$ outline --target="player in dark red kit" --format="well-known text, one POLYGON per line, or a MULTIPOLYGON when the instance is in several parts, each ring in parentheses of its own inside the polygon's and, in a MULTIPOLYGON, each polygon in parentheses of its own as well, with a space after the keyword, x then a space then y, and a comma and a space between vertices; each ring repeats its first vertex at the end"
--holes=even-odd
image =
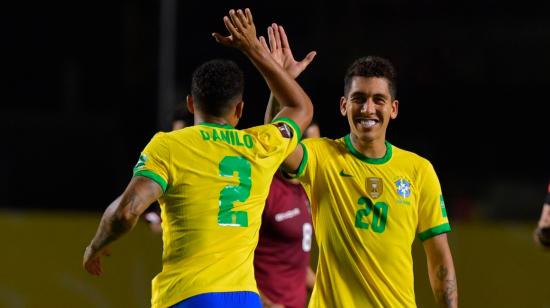
POLYGON ((272 182, 269 194, 263 214, 258 245, 256 249, 254 262, 255 276, 262 301, 263 307, 305 307, 307 289, 311 290, 313 286, 314 274, 310 267, 310 259, 309 254, 313 236, 310 211, 308 198, 300 184, 292 182, 295 180, 285 179, 281 172, 278 172, 272 182))

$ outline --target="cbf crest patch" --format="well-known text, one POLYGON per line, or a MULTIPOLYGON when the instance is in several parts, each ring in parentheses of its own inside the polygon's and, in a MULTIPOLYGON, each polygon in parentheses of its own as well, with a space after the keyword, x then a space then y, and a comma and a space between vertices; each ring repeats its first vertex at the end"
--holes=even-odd
POLYGON ((399 196, 405 198, 409 197, 411 193, 410 182, 402 178, 399 178, 395 183, 396 187, 396 191, 399 196))
POLYGON ((366 180, 366 190, 368 194, 372 199, 376 199, 380 197, 382 195, 383 191, 383 182, 381 178, 375 177, 368 177, 366 180))

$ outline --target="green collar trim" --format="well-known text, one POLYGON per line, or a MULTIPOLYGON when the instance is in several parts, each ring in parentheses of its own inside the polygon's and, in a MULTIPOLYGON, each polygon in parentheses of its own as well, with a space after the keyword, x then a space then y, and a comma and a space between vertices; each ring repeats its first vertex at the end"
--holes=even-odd
POLYGON ((372 164, 381 164, 385 163, 391 159, 392 155, 392 145, 387 141, 385 141, 386 148, 386 152, 384 156, 380 158, 370 158, 364 155, 355 149, 352 143, 351 139, 350 134, 349 134, 344 137, 346 146, 349 152, 359 159, 367 163, 372 164))
POLYGON ((234 129, 234 127, 229 124, 221 124, 215 123, 204 122, 197 124, 200 125, 206 126, 219 128, 234 129))

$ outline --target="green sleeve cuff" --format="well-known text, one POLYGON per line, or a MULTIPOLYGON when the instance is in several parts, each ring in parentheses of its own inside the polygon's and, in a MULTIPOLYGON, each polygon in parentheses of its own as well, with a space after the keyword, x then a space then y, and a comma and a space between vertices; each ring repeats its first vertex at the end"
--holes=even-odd
POLYGON ((289 118, 285 117, 281 118, 278 118, 273 120, 271 123, 282 122, 284 122, 290 125, 294 130, 297 137, 298 142, 300 142, 302 140, 302 136, 300 128, 296 123, 296 122, 289 118))
POLYGON ((134 176, 141 176, 146 177, 152 180, 158 184, 159 184, 162 189, 163 192, 165 192, 167 187, 167 183, 166 182, 162 177, 155 173, 151 171, 147 170, 141 170, 134 173, 134 176))
POLYGON ((429 229, 419 234, 419 238, 421 241, 425 241, 425 240, 440 234, 441 234, 452 231, 451 230, 449 223, 445 223, 438 226, 429 229))
POLYGON ((295 177, 297 178, 303 175, 304 172, 307 165, 308 159, 308 153, 307 149, 304 144, 300 143, 301 148, 302 146, 303 152, 303 156, 297 171, 296 172, 295 177))

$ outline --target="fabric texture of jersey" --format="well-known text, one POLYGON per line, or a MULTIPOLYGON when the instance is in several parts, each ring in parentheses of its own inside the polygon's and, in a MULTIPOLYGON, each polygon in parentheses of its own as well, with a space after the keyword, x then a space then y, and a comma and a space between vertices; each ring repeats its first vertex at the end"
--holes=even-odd
POLYGON ((167 133, 157 133, 144 149, 134 170, 134 176, 145 176, 158 183, 165 190, 160 200, 163 240, 162 270, 152 281, 152 307, 166 307, 198 294, 213 292, 257 291, 253 267, 253 253, 257 243, 262 213, 272 177, 283 160, 295 149, 300 133, 298 126, 291 119, 277 119, 272 123, 239 131, 228 125, 205 123, 167 133), (291 138, 284 137, 291 130, 291 138))
POLYGON ((279 171, 273 179, 263 215, 258 245, 255 251, 254 268, 258 287, 261 293, 274 303, 290 308, 303 308, 306 303, 306 270, 309 265, 309 254, 312 242, 312 229, 309 202, 306 194, 300 184, 294 184, 284 179, 279 171))
POLYGON ((313 223, 319 251, 316 283, 308 307, 415 307, 413 268, 411 246, 416 235, 423 240, 450 230, 439 181, 430 162, 414 153, 397 148, 386 142, 386 153, 384 157, 375 159, 365 157, 354 148, 349 136, 335 140, 323 139, 307 139, 303 141, 304 157, 297 174, 311 201, 313 223))

